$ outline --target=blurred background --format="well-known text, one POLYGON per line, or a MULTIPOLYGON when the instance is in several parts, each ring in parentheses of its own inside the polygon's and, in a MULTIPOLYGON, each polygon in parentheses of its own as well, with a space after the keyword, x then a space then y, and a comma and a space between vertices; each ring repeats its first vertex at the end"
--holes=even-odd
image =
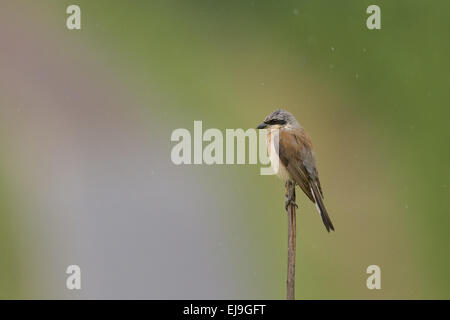
POLYGON ((296 293, 298 299, 450 299, 449 215, 450 201, 449 97, 450 2, 434 0, 433 5, 421 0, 377 1, 109 1, 1 0, 0 11, 0 298, 33 298, 264 299, 284 299, 287 255, 287 221, 284 209, 284 185, 275 176, 260 176, 258 165, 173 165, 170 159, 172 131, 177 128, 193 129, 193 120, 203 120, 203 128, 255 128, 272 110, 282 107, 292 112, 312 137, 328 210, 337 231, 328 235, 313 204, 303 195, 298 196, 296 293), (73 263, 82 267, 82 290, 66 290, 66 268, 73 263), (82 30, 66 29, 66 8, 73 3, 81 7, 82 30), (380 5, 382 30, 366 29, 366 9, 371 3, 380 5), (373 264, 381 266, 381 290, 366 289, 366 268, 373 264))

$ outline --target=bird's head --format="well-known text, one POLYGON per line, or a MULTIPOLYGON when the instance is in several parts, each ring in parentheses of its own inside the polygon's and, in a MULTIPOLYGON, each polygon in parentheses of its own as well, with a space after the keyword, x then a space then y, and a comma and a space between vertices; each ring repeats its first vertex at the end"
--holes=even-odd
POLYGON ((280 109, 279 109, 269 114, 262 123, 258 125, 257 129, 264 129, 268 128, 277 129, 282 128, 288 125, 295 125, 297 122, 292 114, 287 111, 280 109))

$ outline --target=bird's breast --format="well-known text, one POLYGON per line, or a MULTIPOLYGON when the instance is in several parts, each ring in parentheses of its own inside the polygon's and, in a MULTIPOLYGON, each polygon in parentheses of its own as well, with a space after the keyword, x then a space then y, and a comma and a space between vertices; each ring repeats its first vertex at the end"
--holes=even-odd
POLYGON ((275 147, 274 142, 275 139, 272 139, 272 137, 271 130, 268 130, 267 140, 268 152, 269 157, 271 162, 271 166, 274 171, 278 177, 282 179, 283 181, 292 180, 290 175, 287 169, 283 164, 280 159, 278 153, 275 151, 279 149, 275 147), (276 164, 278 164, 278 168, 277 166, 276 164))

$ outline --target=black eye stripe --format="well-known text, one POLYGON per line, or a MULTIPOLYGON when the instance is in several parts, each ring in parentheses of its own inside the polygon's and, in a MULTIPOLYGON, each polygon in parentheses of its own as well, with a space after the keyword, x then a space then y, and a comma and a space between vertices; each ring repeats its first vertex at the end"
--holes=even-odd
POLYGON ((276 124, 282 124, 280 125, 286 124, 286 121, 285 120, 277 119, 272 119, 266 123, 273 125, 276 124))

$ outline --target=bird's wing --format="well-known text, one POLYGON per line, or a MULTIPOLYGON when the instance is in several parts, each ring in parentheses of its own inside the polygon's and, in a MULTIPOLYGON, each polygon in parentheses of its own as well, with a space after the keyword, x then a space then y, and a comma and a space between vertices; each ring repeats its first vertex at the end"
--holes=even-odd
POLYGON ((312 150, 312 146, 308 137, 307 139, 303 139, 303 141, 306 141, 303 149, 302 150, 301 156, 302 162, 301 160, 302 165, 308 174, 308 176, 310 179, 310 184, 314 184, 317 188, 319 192, 321 197, 324 198, 323 193, 318 175, 318 172, 316 168, 314 154, 312 150))
MULTIPOLYGON (((279 148, 278 152, 280 160, 295 181, 312 202, 316 202, 313 196, 310 185, 311 177, 308 168, 303 164, 302 156, 305 155, 305 150, 310 148, 302 143, 300 138, 294 133, 281 130, 279 134, 279 148)), ((314 161, 314 157, 310 159, 314 161)))

